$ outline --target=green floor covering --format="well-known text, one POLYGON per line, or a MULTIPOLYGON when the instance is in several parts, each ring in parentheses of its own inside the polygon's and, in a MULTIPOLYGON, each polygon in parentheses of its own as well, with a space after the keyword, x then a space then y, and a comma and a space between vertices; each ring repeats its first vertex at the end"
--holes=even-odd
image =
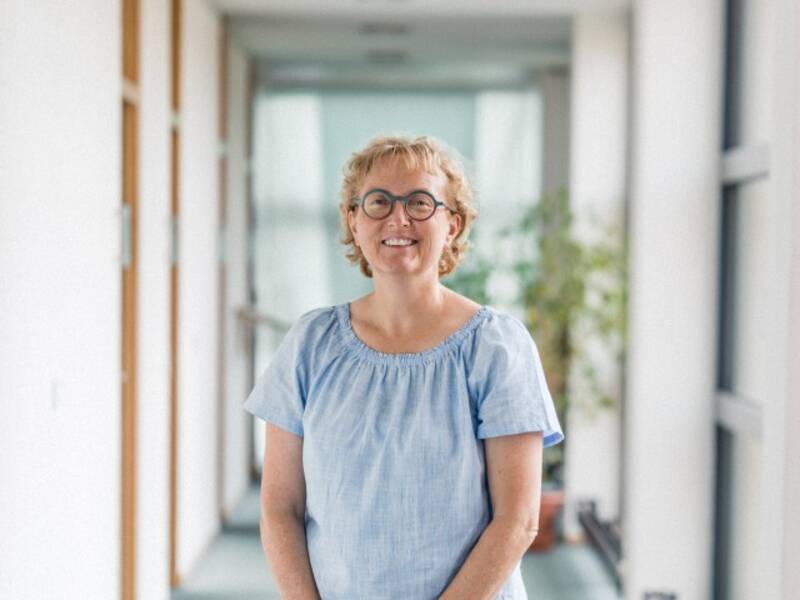
MULTIPOLYGON (((181 588, 173 592, 170 600, 279 600, 279 596, 272 581, 260 543, 257 524, 259 515, 258 488, 254 486, 244 497, 234 513, 231 523, 215 541, 181 588)), ((616 600, 620 599, 610 577, 591 548, 581 545, 561 545, 547 553, 527 553, 522 562, 522 572, 530 600, 616 600)))

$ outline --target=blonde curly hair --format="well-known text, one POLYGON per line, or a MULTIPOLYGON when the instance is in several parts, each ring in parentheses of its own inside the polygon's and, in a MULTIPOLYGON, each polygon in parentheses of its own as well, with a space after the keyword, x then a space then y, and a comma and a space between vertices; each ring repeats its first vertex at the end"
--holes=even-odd
POLYGON ((453 272, 462 261, 471 245, 467 238, 472 225, 479 213, 474 204, 473 192, 465 174, 463 163, 457 152, 432 136, 421 136, 413 138, 406 136, 381 136, 371 139, 361 151, 353 153, 343 168, 344 177, 341 189, 339 206, 342 231, 341 243, 350 247, 345 257, 353 264, 358 264, 362 273, 369 278, 373 277, 371 268, 360 248, 356 244, 346 215, 357 207, 353 201, 372 167, 385 157, 400 158, 409 170, 423 170, 435 175, 437 168, 445 175, 447 181, 445 201, 461 215, 461 227, 449 246, 443 250, 438 269, 440 277, 453 272))

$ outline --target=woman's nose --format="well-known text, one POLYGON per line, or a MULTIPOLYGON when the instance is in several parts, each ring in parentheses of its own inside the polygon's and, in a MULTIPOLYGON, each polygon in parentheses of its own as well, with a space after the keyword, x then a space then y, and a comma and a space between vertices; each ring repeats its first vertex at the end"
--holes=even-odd
POLYGON ((406 212, 405 207, 400 201, 396 201, 388 217, 389 220, 398 222, 402 224, 407 224, 410 220, 406 212))

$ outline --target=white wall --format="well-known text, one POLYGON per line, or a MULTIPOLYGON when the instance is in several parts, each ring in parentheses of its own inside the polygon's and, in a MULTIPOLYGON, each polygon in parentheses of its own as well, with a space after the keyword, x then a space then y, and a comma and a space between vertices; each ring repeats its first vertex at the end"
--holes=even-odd
POLYGON ((787 221, 790 225, 788 250, 791 261, 789 267, 788 337, 786 363, 788 368, 787 387, 778 415, 773 424, 782 428, 784 445, 778 458, 782 464, 783 486, 780 509, 781 519, 777 524, 783 536, 780 553, 776 560, 780 566, 781 600, 789 600, 800 587, 800 570, 794 566, 800 564, 800 510, 800 469, 797 464, 800 453, 800 357, 800 204, 797 200, 800 196, 800 77, 797 66, 800 55, 800 5, 793 0, 777 0, 779 18, 776 22, 776 42, 775 46, 777 82, 776 103, 776 120, 772 147, 775 153, 772 165, 776 191, 786 209, 787 221))
POLYGON ((32 2, 9 0, 0 3, 0 178, 0 482, 0 597, 35 600, 118 597, 120 571, 120 474, 121 362, 120 167, 121 162, 120 7, 117 1, 32 2))
MULTIPOLYGON (((118 2, 42 3, 5 2, 0 7, 0 89, 8 91, 0 101, 0 478, 0 530, 8 544, 0 544, 0 598, 113 598, 119 595, 120 563, 121 275, 120 256, 121 72, 120 6, 118 2)), ((184 3, 180 256, 179 359, 179 572, 185 576, 208 545, 219 524, 216 500, 216 367, 218 158, 217 153, 217 17, 203 2, 184 3)), ((142 0, 141 11, 138 254, 138 397, 137 596, 147 598, 168 598, 169 448, 169 3, 159 0, 142 0)), ((236 49, 231 50, 231 114, 228 261, 230 290, 228 360, 229 419, 226 504, 229 511, 247 484, 246 420, 239 406, 246 395, 246 355, 232 314, 245 295, 244 115, 245 57, 236 49)))
POLYGON ((142 600, 166 599, 169 594, 169 531, 170 317, 170 153, 170 18, 169 3, 162 0, 142 0, 140 4, 140 121, 138 253, 138 420, 137 553, 136 594, 142 600))
POLYGON ((764 474, 761 492, 764 496, 764 533, 766 540, 763 561, 766 567, 761 588, 771 597, 789 600, 795 597, 800 586, 800 514, 800 470, 798 460, 800 456, 800 201, 800 73, 797 68, 800 57, 800 5, 794 0, 775 0, 768 37, 774 76, 770 105, 766 108, 770 116, 770 204, 775 206, 774 229, 776 258, 773 263, 778 275, 773 282, 775 314, 768 325, 778 357, 767 356, 775 369, 764 421, 764 474))
POLYGON ((203 1, 185 1, 183 7, 181 90, 180 203, 178 258, 179 262, 178 400, 178 489, 177 510, 178 570, 181 577, 185 577, 205 550, 218 529, 219 517, 217 502, 217 417, 218 202, 218 18, 203 1))
MULTIPOLYGON (((627 113, 628 13, 621 12, 576 16, 573 22, 572 45, 570 195, 577 235, 586 242, 605 241, 605 228, 622 223, 625 197, 627 113)), ((607 521, 620 515, 619 492, 621 469, 621 407, 601 410, 595 415, 582 407, 598 400, 576 367, 570 377, 571 408, 567 425, 569 440, 566 446, 565 469, 566 498, 564 532, 567 539, 582 540, 583 531, 576 514, 577 500, 595 498, 599 515, 607 521)), ((582 360, 593 366, 603 389, 621 396, 619 388, 620 369, 614 358, 617 347, 610 347, 590 333, 578 335, 582 360)))
POLYGON ((247 167, 246 163, 247 115, 247 57, 235 44, 231 43, 228 54, 228 68, 227 215, 225 242, 226 267, 225 362, 225 426, 224 511, 227 518, 249 484, 249 465, 248 442, 250 418, 241 407, 249 392, 249 355, 247 345, 247 330, 236 317, 236 310, 247 303, 247 206, 246 187, 247 167))
POLYGON ((713 513, 713 442, 717 306, 722 47, 722 0, 701 3, 685 0, 666 2, 642 0, 634 4, 632 96, 633 106, 630 226, 630 320, 625 409, 625 516, 623 537, 626 598, 640 600, 647 591, 675 592, 678 598, 708 598, 710 590, 713 513))

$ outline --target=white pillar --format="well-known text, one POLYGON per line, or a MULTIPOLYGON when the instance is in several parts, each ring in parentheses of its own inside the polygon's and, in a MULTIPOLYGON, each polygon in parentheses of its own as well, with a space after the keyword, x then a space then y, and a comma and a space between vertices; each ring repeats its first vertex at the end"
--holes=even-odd
POLYGON ((712 568, 714 421, 718 261, 718 243, 723 10, 721 0, 705 2, 638 0, 633 6, 632 132, 630 198, 630 305, 623 449, 625 472, 623 543, 626 598, 640 600, 647 591, 673 592, 680 598, 709 598, 712 568))
POLYGON ((180 88, 181 92, 180 121, 180 170, 179 177, 180 211, 178 219, 178 260, 179 264, 177 378, 178 409, 177 464, 177 570, 180 578, 190 573, 220 528, 217 501, 217 365, 218 331, 216 327, 218 311, 218 189, 218 87, 219 65, 218 41, 220 18, 213 7, 204 2, 184 2, 182 12, 180 88))
POLYGON ((778 276, 773 285, 778 297, 775 307, 780 311, 772 328, 781 360, 776 366, 775 396, 767 399, 764 426, 764 475, 762 484, 765 524, 764 572, 762 580, 763 597, 773 597, 788 600, 795 597, 800 586, 800 516, 797 508, 800 504, 800 392, 800 201, 800 74, 797 69, 800 53, 800 8, 796 0, 775 0, 774 40, 773 49, 774 72, 773 117, 770 148, 770 202, 777 204, 775 230, 780 235, 776 241, 776 273, 786 273, 786 277, 778 276))
POLYGON ((225 492, 224 511, 229 516, 249 484, 250 466, 249 442, 251 419, 241 406, 251 387, 249 379, 249 355, 244 328, 236 316, 237 309, 249 303, 247 275, 247 244, 248 230, 247 215, 249 200, 246 187, 247 137, 250 124, 247 119, 250 98, 248 92, 248 57, 244 50, 232 40, 228 52, 228 111, 227 217, 225 237, 226 276, 227 280, 226 314, 225 423, 225 492))
POLYGON ((138 238, 137 394, 137 467, 138 473, 137 498, 136 590, 138 599, 169 598, 169 541, 165 524, 169 522, 169 408, 170 368, 170 232, 170 47, 170 6, 162 0, 141 0, 140 5, 139 155, 138 238))
MULTIPOLYGON (((574 21, 572 39, 570 201, 574 213, 577 234, 586 241, 602 238, 605 227, 622 219, 624 208, 626 168, 628 35, 629 17, 626 12, 577 16, 574 21)), ((576 511, 576 501, 585 498, 597 500, 598 513, 605 521, 619 516, 621 418, 619 408, 602 410, 594 417, 580 406, 597 400, 576 368, 570 376, 571 409, 567 417, 568 442, 566 446, 565 469, 566 500, 564 530, 566 540, 579 541, 583 537, 576 511)), ((613 349, 605 346, 601 340, 580 339, 586 361, 594 367, 603 388, 619 394, 620 367, 613 362, 613 349)))
POLYGON ((48 2, 0 1, 0 541, 0 599, 120 597, 121 397, 121 141, 121 16, 120 1, 48 2))

